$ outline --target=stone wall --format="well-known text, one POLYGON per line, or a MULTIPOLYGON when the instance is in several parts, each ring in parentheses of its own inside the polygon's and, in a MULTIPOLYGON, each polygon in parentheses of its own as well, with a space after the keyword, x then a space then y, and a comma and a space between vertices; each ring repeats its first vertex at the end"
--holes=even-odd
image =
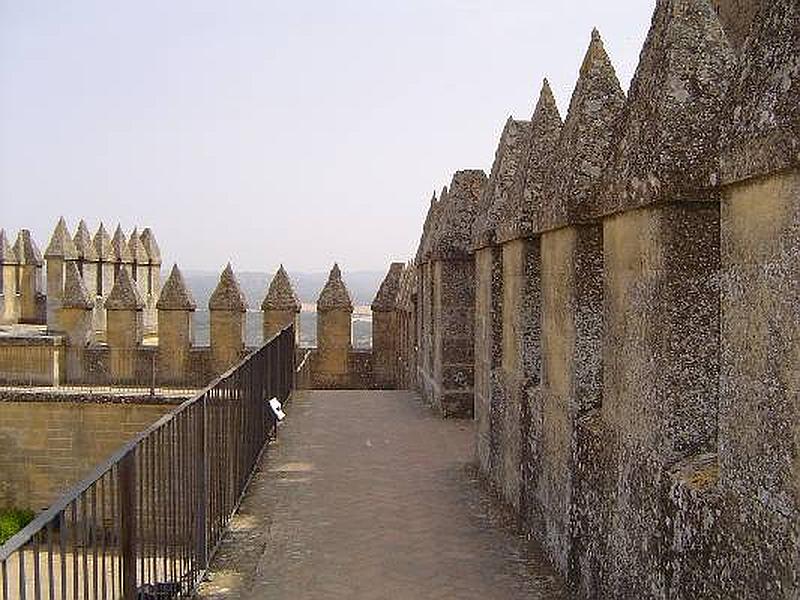
POLYGON ((0 507, 22 507, 37 510, 45 508, 83 478, 89 475, 96 466, 109 457, 125 442, 149 426, 174 407, 174 403, 154 404, 121 403, 110 398, 93 398, 89 401, 68 401, 62 396, 62 402, 20 401, 5 396, 0 402, 0 507))
POLYGON ((346 370, 341 373, 331 373, 324 361, 318 348, 299 348, 297 360, 301 361, 308 354, 307 374, 302 381, 298 381, 299 389, 388 389, 385 381, 375 381, 373 370, 373 352, 369 350, 348 350, 346 357, 346 370))
MULTIPOLYGON (((659 0, 629 95, 623 94, 598 32, 593 33, 563 125, 546 81, 531 122, 508 121, 496 153, 492 172, 474 218, 472 258, 475 273, 461 278, 464 298, 474 290, 474 389, 470 390, 476 421, 476 460, 483 474, 528 533, 534 534, 578 598, 794 598, 800 594, 800 312, 800 23, 797 1, 659 0), (528 136, 516 137, 514 123, 527 123, 528 136)), ((436 244, 449 220, 449 190, 431 204, 414 264, 415 290, 398 310, 398 342, 405 371, 399 378, 438 406, 444 372, 443 299, 448 290, 436 273, 452 256, 436 259, 436 244)))

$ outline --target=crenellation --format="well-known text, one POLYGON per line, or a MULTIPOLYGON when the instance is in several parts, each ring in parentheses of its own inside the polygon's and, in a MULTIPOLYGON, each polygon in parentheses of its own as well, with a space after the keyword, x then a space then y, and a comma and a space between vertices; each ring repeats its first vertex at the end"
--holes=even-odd
POLYGON ((301 304, 295 293, 290 279, 284 267, 281 265, 270 283, 265 297, 261 305, 263 316, 263 340, 266 341, 290 324, 295 324, 296 335, 299 328, 298 317, 301 310, 301 304))
POLYGON ((210 338, 212 358, 212 367, 215 374, 220 375, 236 364, 242 357, 245 348, 244 339, 245 316, 247 309, 247 302, 229 262, 221 275, 217 286, 209 299, 208 306, 210 313, 210 338))

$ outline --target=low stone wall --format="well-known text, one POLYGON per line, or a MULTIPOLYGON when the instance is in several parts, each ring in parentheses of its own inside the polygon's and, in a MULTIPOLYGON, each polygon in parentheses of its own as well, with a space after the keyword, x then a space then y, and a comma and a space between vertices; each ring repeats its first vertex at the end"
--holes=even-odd
POLYGON ((310 352, 308 359, 308 376, 298 383, 299 389, 383 389, 380 384, 375 382, 373 375, 373 355, 371 350, 352 350, 348 352, 347 361, 348 366, 347 373, 343 375, 332 375, 323 373, 317 368, 318 348, 299 348, 298 353, 298 361, 302 360, 306 353, 310 352))
POLYGON ((183 401, 182 397, 173 398, 141 396, 102 396, 49 393, 45 394, 28 394, 5 391, 0 396, 0 508, 16 506, 41 511, 91 472, 99 464, 111 456, 121 445, 146 428, 183 401))

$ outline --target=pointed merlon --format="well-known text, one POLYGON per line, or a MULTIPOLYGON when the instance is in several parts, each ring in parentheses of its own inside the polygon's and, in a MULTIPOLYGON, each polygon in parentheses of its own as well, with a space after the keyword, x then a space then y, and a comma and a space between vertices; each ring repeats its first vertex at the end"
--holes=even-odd
POLYGON ((192 311, 196 310, 196 303, 177 265, 178 264, 174 264, 170 273, 162 288, 156 307, 158 310, 173 311, 192 311))
POLYGON ((727 99, 736 57, 719 20, 708 0, 659 0, 630 90, 628 99, 616 137, 617 141, 609 166, 609 183, 604 191, 603 208, 597 217, 665 201, 718 201, 719 145, 722 111, 727 99))
POLYGON ((42 267, 43 263, 42 255, 38 247, 34 241, 29 230, 23 229, 18 234, 13 250, 20 265, 29 265, 42 267))
POLYGON ((372 312, 392 312, 397 306, 397 301, 400 285, 400 281, 404 267, 404 263, 396 262, 391 264, 388 272, 381 284, 371 306, 372 312))
POLYGON ((553 162, 557 167, 550 170, 547 191, 543 197, 542 228, 551 229, 586 220, 599 211, 603 180, 614 145, 617 126, 625 104, 625 97, 613 66, 604 48, 600 33, 595 29, 580 70, 580 74, 573 93, 568 114, 561 133, 553 162))
POLYGON ((444 186, 440 192, 438 201, 432 205, 430 213, 430 221, 421 248, 420 256, 417 261, 420 264, 427 262, 431 259, 432 252, 443 213, 448 203, 449 192, 447 186, 444 186))
POLYGON ((524 166, 519 170, 512 191, 508 195, 499 211, 498 224, 496 229, 497 241, 501 243, 536 233, 539 228, 542 215, 542 204, 546 179, 549 174, 558 140, 563 124, 548 80, 544 79, 537 104, 530 122, 530 131, 527 146, 524 150, 524 166))
POLYGON ((113 287, 105 303, 105 308, 109 310, 140 310, 144 308, 145 304, 138 290, 139 289, 126 268, 120 269, 113 287))
POLYGON ((281 265, 271 281, 266 295, 261 305, 261 311, 267 311, 272 310, 300 312, 301 305, 295 293, 289 277, 283 266, 281 265))
POLYGON ((222 273, 218 284, 211 296, 208 305, 210 310, 241 312, 245 312, 247 308, 247 302, 229 262, 228 264, 222 273))
POLYGON ((15 265, 19 263, 16 253, 10 245, 4 229, 0 229, 0 265, 15 265))
POLYGON ((148 255, 151 264, 156 265, 160 265, 162 261, 161 256, 160 249, 151 228, 147 227, 142 232, 141 237, 141 241, 148 255))
POLYGON ((436 192, 434 190, 423 225, 423 229, 417 249, 416 256, 416 261, 419 265, 423 260, 423 256, 424 250, 428 242, 428 238, 430 233, 431 223, 436 210, 437 200, 436 192))
POLYGON ((526 159, 525 153, 530 137, 530 122, 516 120, 509 117, 502 132, 489 178, 480 202, 473 229, 473 245, 477 249, 494 244, 496 229, 502 217, 502 211, 510 195, 514 193, 514 186, 526 159))
POLYGON ((78 258, 85 261, 92 262, 97 261, 97 253, 89 230, 84 220, 80 220, 80 221, 73 240, 77 253, 78 258))
POLYGON ((437 260, 466 257, 472 250, 472 228, 487 181, 486 174, 481 170, 462 170, 454 174, 449 190, 447 204, 443 206, 432 248, 432 256, 437 260))
POLYGON ((76 260, 78 256, 74 243, 68 229, 64 218, 60 217, 45 252, 45 258, 60 258, 64 260, 76 260))
POLYGON ((101 222, 93 239, 93 243, 98 260, 105 262, 112 262, 114 259, 114 249, 112 245, 111 239, 104 226, 101 222))
POLYGON ((722 183, 728 184, 798 166, 800 162, 800 57, 800 8, 796 0, 764 0, 754 18, 749 38, 742 51, 740 66, 731 89, 729 106, 724 122, 721 163, 722 183))
POLYGON ((134 228, 129 237, 128 243, 128 247, 133 262, 139 265, 143 265, 148 264, 150 259, 146 250, 140 239, 138 228, 134 228))
POLYGON ((93 300, 80 274, 74 261, 67 261, 65 271, 64 289, 62 301, 63 308, 74 308, 86 310, 91 310, 94 306, 93 300))
POLYGON ((133 259, 127 240, 120 224, 118 224, 111 242, 115 262, 127 263, 131 263, 133 259))
POLYGON ((348 291, 343 281, 339 266, 335 263, 330 272, 329 277, 317 300, 317 311, 346 310, 352 313, 353 307, 352 302, 348 291))

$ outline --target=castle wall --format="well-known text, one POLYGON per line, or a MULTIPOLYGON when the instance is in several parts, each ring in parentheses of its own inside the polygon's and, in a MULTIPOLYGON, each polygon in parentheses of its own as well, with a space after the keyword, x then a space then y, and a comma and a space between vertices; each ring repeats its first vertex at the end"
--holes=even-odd
POLYGON ((17 265, 9 264, 0 264, 0 268, 3 272, 3 279, 0 300, 0 324, 12 324, 19 322, 20 310, 20 304, 16 286, 17 276, 17 265))
POLYGON ((401 342, 399 335, 399 320, 396 311, 372 311, 372 343, 373 365, 373 375, 376 385, 390 389, 395 388, 397 382, 398 360, 398 347, 401 342))
POLYGON ((0 507, 23 507, 38 510, 45 508, 91 472, 100 463, 136 434, 146 428, 175 406, 168 404, 146 405, 92 402, 30 402, 0 401, 0 507))

